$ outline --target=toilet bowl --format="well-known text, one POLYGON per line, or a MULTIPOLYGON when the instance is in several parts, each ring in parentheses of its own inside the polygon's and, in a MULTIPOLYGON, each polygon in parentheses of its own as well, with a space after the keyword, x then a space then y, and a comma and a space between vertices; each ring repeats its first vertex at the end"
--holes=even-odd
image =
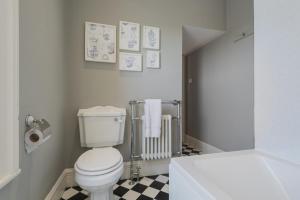
POLYGON ((113 187, 117 182, 120 178, 123 173, 123 160, 122 156, 118 150, 112 147, 103 147, 101 148, 95 148, 84 153, 78 158, 76 162, 74 167, 75 171, 75 180, 79 185, 81 187, 90 193, 91 200, 113 200, 113 187))

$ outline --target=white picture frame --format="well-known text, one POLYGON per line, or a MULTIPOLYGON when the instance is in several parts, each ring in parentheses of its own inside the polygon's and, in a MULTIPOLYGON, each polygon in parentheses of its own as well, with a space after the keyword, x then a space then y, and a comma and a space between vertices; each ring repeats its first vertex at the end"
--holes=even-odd
POLYGON ((160 29, 159 27, 149 26, 143 26, 143 48, 148 49, 159 50, 160 48, 160 29))
POLYGON ((104 24, 95 23, 91 22, 85 22, 85 60, 88 61, 99 62, 112 63, 116 63, 116 57, 117 53, 116 44, 116 26, 104 24))
POLYGON ((145 53, 145 64, 146 68, 159 69, 160 67, 160 53, 159 51, 147 50, 145 53))
POLYGON ((141 72, 142 70, 142 54, 138 53, 134 53, 120 52, 119 55, 119 69, 122 71, 132 71, 141 72))
POLYGON ((140 24, 131 22, 124 21, 120 21, 119 34, 119 49, 123 50, 134 51, 140 51, 140 24))

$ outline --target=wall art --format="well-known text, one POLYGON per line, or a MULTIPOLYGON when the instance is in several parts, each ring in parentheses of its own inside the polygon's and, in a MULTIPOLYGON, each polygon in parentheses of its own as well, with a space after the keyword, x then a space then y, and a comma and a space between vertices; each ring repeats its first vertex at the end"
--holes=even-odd
POLYGON ((151 26, 144 26, 143 29, 143 47, 148 49, 152 49, 159 50, 160 48, 160 28, 151 26))
POLYGON ((128 22, 124 21, 120 21, 119 38, 119 48, 123 50, 138 51, 140 50, 140 25, 136 23, 128 22))
POLYGON ((145 61, 145 66, 148 68, 152 68, 156 69, 160 68, 160 52, 158 51, 152 51, 148 50, 147 52, 146 50, 145 61))
POLYGON ((90 22, 86 22, 85 25, 85 60, 87 61, 102 62, 112 63, 116 63, 116 26, 94 23, 90 22))
POLYGON ((120 70, 131 71, 142 71, 142 54, 131 53, 127 53, 121 52, 119 54, 119 68, 120 70))

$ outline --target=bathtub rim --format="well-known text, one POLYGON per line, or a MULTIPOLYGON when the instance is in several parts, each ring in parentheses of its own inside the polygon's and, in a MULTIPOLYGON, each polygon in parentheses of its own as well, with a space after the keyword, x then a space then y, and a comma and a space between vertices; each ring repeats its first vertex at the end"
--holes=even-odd
MULTIPOLYGON (((241 156, 250 156, 248 155, 255 156, 261 158, 265 160, 275 160, 278 162, 283 163, 292 167, 296 167, 300 171, 300 165, 291 162, 287 160, 282 159, 269 154, 265 152, 253 149, 254 150, 248 150, 229 152, 216 153, 210 154, 193 156, 189 157, 180 157, 171 159, 170 167, 174 168, 185 177, 186 177, 191 181, 194 188, 200 192, 202 192, 211 199, 233 200, 226 192, 219 188, 218 188, 217 184, 213 182, 210 178, 205 176, 205 174, 199 172, 192 162, 196 159, 200 160, 200 161, 213 159, 218 158, 227 158, 241 156)), ((282 190, 287 198, 289 199, 287 194, 284 188, 277 177, 273 176, 274 180, 276 180, 282 190)))

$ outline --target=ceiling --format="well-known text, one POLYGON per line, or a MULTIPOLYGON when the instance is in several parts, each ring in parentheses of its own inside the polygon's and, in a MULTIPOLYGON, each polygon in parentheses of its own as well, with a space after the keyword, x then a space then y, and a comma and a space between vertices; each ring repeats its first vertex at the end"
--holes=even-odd
POLYGON ((183 55, 187 55, 202 47, 208 43, 214 40, 224 34, 224 31, 209 29, 207 29, 199 27, 187 26, 183 26, 183 38, 182 43, 183 41, 182 47, 183 47, 182 51, 183 55))

